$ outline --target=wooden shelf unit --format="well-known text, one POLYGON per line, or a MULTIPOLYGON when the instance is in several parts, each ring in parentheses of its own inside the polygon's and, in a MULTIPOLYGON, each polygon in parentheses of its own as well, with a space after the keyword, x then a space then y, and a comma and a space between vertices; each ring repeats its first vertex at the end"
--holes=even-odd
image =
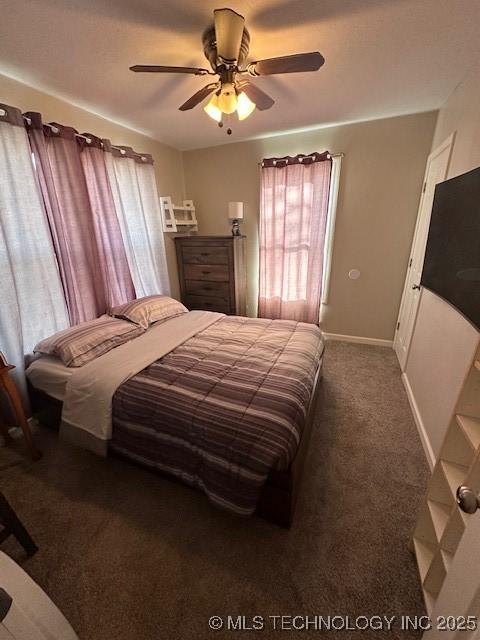
POLYGON ((456 505, 456 492, 459 485, 466 484, 476 491, 480 491, 480 344, 466 377, 460 393, 436 463, 428 485, 426 497, 420 511, 413 537, 413 544, 427 612, 431 614, 466 526, 468 516, 456 505))
POLYGON ((164 232, 193 231, 198 231, 198 226, 194 204, 192 200, 184 200, 182 205, 174 205, 170 196, 160 196, 160 205, 162 216, 162 224, 164 232))

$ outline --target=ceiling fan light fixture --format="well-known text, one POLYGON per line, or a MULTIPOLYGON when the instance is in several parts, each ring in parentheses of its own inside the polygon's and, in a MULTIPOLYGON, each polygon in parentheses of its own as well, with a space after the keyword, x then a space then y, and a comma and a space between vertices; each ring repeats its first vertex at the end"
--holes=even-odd
POLYGON ((222 111, 219 106, 219 98, 215 93, 210 100, 204 108, 205 113, 210 117, 217 122, 220 122, 222 119, 222 111))
POLYGON ((256 105, 242 90, 237 97, 237 111, 238 119, 241 121, 245 119, 252 114, 256 107, 256 105))
POLYGON ((226 114, 230 114, 234 112, 237 108, 237 97, 234 85, 228 82, 222 85, 221 92, 218 98, 218 105, 221 111, 226 114))
MULTIPOLYGON (((262 112, 271 108, 275 102, 268 94, 244 78, 245 74, 256 77, 317 71, 325 62, 324 57, 317 51, 279 56, 247 63, 251 35, 245 25, 245 18, 234 10, 227 8, 213 10, 214 20, 204 31, 202 37, 203 50, 212 70, 198 67, 163 65, 134 65, 129 68, 134 72, 188 74, 198 76, 217 76, 216 80, 202 87, 179 106, 179 111, 186 112, 202 104, 205 112, 222 127, 225 120, 222 116, 236 113, 240 121, 249 117, 256 108, 262 112)), ((227 134, 231 134, 231 128, 227 127, 227 134)))

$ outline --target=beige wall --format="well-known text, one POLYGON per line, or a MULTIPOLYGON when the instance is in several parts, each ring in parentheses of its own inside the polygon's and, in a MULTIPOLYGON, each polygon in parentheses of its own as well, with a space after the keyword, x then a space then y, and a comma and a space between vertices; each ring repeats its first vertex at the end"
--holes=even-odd
MULTIPOLYGON (((113 143, 130 146, 139 152, 150 153, 153 157, 159 195, 171 195, 175 201, 180 201, 184 198, 183 169, 181 152, 139 133, 110 121, 78 107, 11 79, 0 75, 0 102, 17 107, 24 111, 40 111, 45 121, 53 121, 72 126, 80 132, 89 132, 103 138, 110 138, 113 143)), ((165 239, 172 293, 175 297, 179 297, 179 287, 174 245, 172 237, 165 233, 165 239)))
POLYGON ((479 111, 480 99, 480 65, 470 71, 465 79, 455 90, 445 105, 439 112, 432 148, 436 148, 451 132, 456 132, 455 140, 448 175, 451 178, 474 168, 480 166, 480 115, 479 111))
MULTIPOLYGON (((470 365, 479 337, 479 331, 449 304, 431 292, 423 290, 406 369, 406 377, 418 411, 417 417, 434 458, 437 457, 464 379, 470 365)), ((456 89, 439 113, 432 150, 455 131, 455 138, 448 177, 453 177, 480 165, 480 120, 478 107, 480 103, 480 65, 470 72, 466 78, 456 89)))
MULTIPOLYGON (((87 131, 153 155, 159 194, 171 195, 174 200, 183 200, 184 194, 196 202, 200 233, 213 234, 230 233, 226 214, 229 200, 242 200, 245 204, 246 219, 243 228, 248 238, 248 311, 251 316, 256 314, 258 271, 258 224, 259 162, 264 157, 325 150, 345 153, 342 168, 333 258, 330 300, 323 313, 323 326, 326 332, 386 339, 392 339, 399 304, 426 156, 430 147, 436 114, 428 113, 327 128, 186 152, 182 155, 179 151, 136 132, 11 79, 0 75, 0 101, 28 110, 41 111, 45 120, 71 125, 81 132, 87 131), (361 278, 356 281, 348 280, 348 271, 353 268, 361 269, 361 278)), ((167 255, 173 295, 178 296, 178 282, 173 237, 165 234, 167 255)))
POLYGON ((187 196, 196 203, 200 233, 209 234, 230 233, 227 218, 227 202, 239 200, 244 202, 246 220, 242 227, 248 242, 248 313, 254 316, 256 309, 258 270, 258 254, 259 162, 265 157, 291 155, 316 151, 344 152, 338 206, 329 304, 324 310, 322 326, 326 332, 392 340, 416 216, 426 159, 430 149, 436 118, 436 112, 324 128, 302 133, 284 135, 184 152, 185 185, 187 196), (348 278, 348 271, 357 267, 361 272, 360 280, 353 281, 348 278))

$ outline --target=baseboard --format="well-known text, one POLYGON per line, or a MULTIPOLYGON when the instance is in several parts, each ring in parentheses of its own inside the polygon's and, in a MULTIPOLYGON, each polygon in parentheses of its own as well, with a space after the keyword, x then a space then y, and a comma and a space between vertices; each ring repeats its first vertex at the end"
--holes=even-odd
POLYGON ((324 331, 324 336, 329 340, 341 341, 371 345, 387 347, 393 348, 393 340, 380 339, 367 337, 346 335, 331 333, 325 333, 324 331))
POLYGON ((419 410, 411 387, 405 372, 401 374, 402 380, 417 428, 430 469, 432 472, 435 465, 436 459, 419 410))

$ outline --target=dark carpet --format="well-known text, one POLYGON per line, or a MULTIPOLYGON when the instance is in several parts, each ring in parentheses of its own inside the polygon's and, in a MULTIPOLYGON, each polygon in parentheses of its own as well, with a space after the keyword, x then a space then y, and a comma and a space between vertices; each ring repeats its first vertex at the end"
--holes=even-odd
POLYGON ((34 464, 10 449, 0 448, 0 486, 41 549, 29 560, 12 539, 2 546, 42 586, 69 619, 82 640, 154 640, 251 637, 254 631, 226 630, 231 615, 234 625, 263 626, 262 638, 418 638, 421 633, 401 630, 400 616, 425 614, 409 540, 429 473, 400 378, 400 371, 393 352, 389 349, 329 341, 325 358, 322 388, 296 516, 291 530, 284 530, 259 519, 238 519, 210 506, 204 495, 115 458, 103 459, 59 441, 55 433, 43 428, 37 435, 45 456, 34 464), (362 616, 397 616, 390 630, 352 630, 367 624, 362 616), (209 631, 208 619, 215 614, 223 618, 223 630, 209 631), (328 616, 344 616, 329 622, 337 629, 348 626, 350 630, 317 631, 318 626, 328 626, 328 616), (287 630, 293 625, 310 627, 302 631, 287 630), (271 618, 270 616, 297 616, 302 618, 271 618))

